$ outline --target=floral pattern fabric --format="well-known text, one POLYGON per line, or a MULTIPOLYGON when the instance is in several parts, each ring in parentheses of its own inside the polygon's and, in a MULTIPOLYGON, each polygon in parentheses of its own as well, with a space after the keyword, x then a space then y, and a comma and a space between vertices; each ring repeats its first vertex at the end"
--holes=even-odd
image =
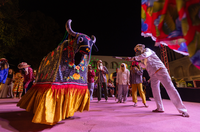
POLYGON ((23 84, 24 78, 21 73, 18 72, 17 74, 16 72, 14 86, 13 85, 13 90, 14 94, 16 92, 23 92, 23 84))
POLYGON ((200 0, 146 0, 142 0, 141 7, 141 27, 142 35, 146 37, 151 36, 154 41, 156 41, 156 44, 160 44, 167 45, 167 46, 175 51, 185 55, 189 55, 191 61, 196 67, 200 69, 200 40, 199 42, 200 36, 200 0))
POLYGON ((36 81, 40 83, 47 82, 52 82, 56 84, 56 85, 60 83, 69 84, 76 84, 87 85, 87 67, 88 63, 87 58, 88 60, 88 55, 82 55, 82 57, 79 64, 77 65, 75 65, 75 55, 76 41, 73 40, 75 39, 68 38, 69 41, 65 42, 64 42, 60 45, 53 51, 51 52, 45 57, 43 59, 38 70, 38 75, 37 73, 36 81))

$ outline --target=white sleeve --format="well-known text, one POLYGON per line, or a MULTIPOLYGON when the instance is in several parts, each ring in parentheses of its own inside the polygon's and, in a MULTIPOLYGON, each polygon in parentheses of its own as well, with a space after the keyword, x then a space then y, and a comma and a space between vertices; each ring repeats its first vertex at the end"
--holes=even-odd
POLYGON ((143 53, 140 55, 134 57, 135 59, 135 60, 139 61, 146 58, 150 56, 155 52, 151 50, 152 49, 146 48, 145 49, 144 53, 143 53))

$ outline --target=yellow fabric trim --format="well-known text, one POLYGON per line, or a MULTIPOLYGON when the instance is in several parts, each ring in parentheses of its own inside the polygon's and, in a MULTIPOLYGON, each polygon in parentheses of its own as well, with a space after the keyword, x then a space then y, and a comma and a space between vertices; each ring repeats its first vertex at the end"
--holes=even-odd
POLYGON ((59 89, 60 94, 56 94, 52 91, 51 87, 47 88, 41 88, 34 87, 29 90, 22 98, 18 103, 17 106, 20 106, 20 108, 23 108, 34 113, 34 116, 32 122, 37 123, 52 125, 53 125, 62 120, 63 119, 70 117, 74 115, 74 112, 78 111, 82 112, 84 110, 89 110, 90 101, 89 96, 90 98, 88 89, 77 89, 73 88, 63 89, 59 89))

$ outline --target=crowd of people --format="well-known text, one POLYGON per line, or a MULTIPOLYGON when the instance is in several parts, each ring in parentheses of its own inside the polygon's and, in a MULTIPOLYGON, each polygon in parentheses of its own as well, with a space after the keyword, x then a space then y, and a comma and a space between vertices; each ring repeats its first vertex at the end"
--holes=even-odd
POLYGON ((0 98, 11 98, 15 99, 17 98, 21 99, 22 95, 24 95, 30 88, 33 84, 33 82, 35 79, 35 77, 33 73, 34 72, 30 65, 29 66, 26 62, 22 62, 18 64, 17 69, 19 69, 15 71, 9 67, 9 64, 7 59, 5 58, 1 58, 0 61, 0 98))
MULTIPOLYGON (((112 97, 116 97, 115 98, 116 103, 126 103, 127 99, 128 96, 132 96, 132 99, 134 103, 134 106, 137 106, 137 88, 138 90, 140 95, 143 101, 144 106, 147 107, 146 100, 151 101, 149 98, 150 83, 149 78, 146 82, 146 74, 144 77, 143 74, 143 70, 139 65, 138 63, 134 62, 132 63, 131 68, 132 69, 127 69, 127 65, 123 62, 120 66, 120 68, 116 68, 116 72, 112 73, 112 78, 107 78, 106 75, 108 72, 107 68, 104 66, 102 60, 98 60, 97 65, 96 73, 95 73, 91 65, 88 65, 88 88, 90 92, 90 100, 93 100, 93 96, 95 96, 98 98, 98 102, 100 102, 101 98, 104 97, 107 103, 108 97, 108 96, 112 97), (96 93, 97 94, 93 95, 94 91, 94 89, 96 93), (95 81, 95 77, 97 78, 95 81), (95 88, 96 85, 96 90, 95 88)), ((148 72, 147 74, 148 77, 148 72)))

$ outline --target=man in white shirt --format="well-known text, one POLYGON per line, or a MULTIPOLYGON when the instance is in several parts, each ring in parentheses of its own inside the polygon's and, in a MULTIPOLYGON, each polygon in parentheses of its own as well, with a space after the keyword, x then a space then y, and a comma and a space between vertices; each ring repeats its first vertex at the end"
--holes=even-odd
POLYGON ((187 110, 182 101, 178 92, 175 88, 172 82, 168 72, 165 66, 156 54, 155 52, 148 48, 145 48, 145 45, 141 44, 137 44, 134 49, 136 53, 139 52, 141 52, 141 54, 137 56, 125 58, 128 60, 141 61, 140 64, 143 68, 146 68, 147 72, 148 72, 151 79, 151 86, 153 94, 157 107, 158 108, 152 111, 155 112, 164 112, 164 109, 160 93, 160 82, 162 83, 166 90, 171 100, 179 112, 183 114, 181 115, 184 117, 189 117, 189 115, 187 112, 187 110))
POLYGON ((122 101, 122 97, 123 99, 124 104, 127 100, 128 88, 128 87, 130 84, 130 73, 128 69, 126 67, 125 63, 122 63, 120 67, 120 69, 117 74, 116 84, 118 85, 118 102, 116 103, 121 103, 122 101))

